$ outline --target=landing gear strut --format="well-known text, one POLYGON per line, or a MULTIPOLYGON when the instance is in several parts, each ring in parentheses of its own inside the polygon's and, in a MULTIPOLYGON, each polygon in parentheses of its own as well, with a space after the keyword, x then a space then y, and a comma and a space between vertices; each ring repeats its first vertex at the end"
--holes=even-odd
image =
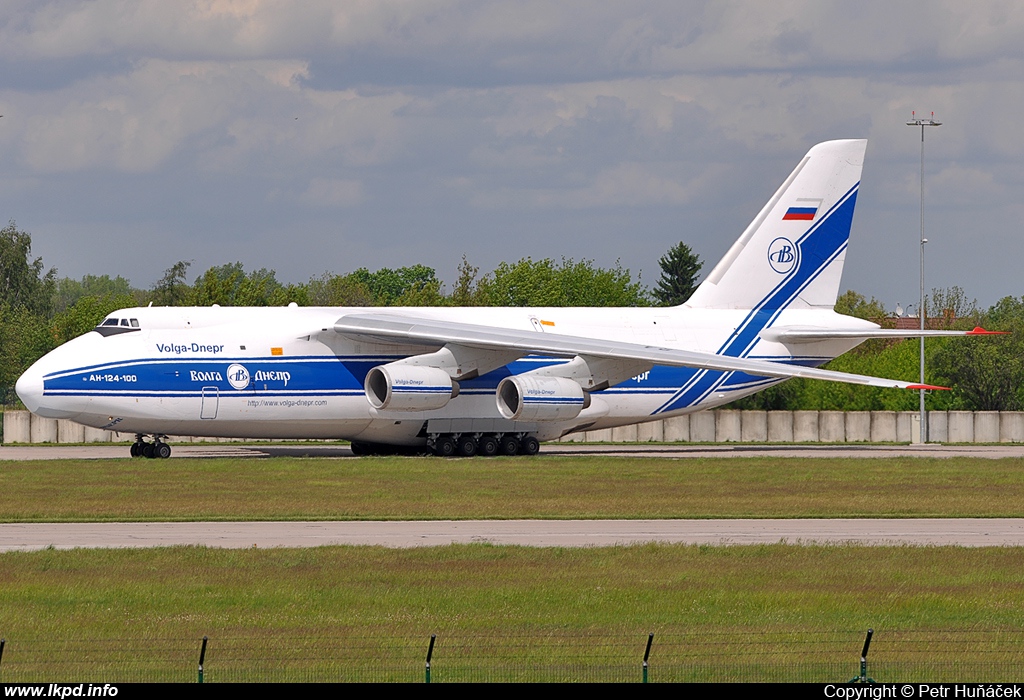
POLYGON ((166 435, 159 434, 153 435, 153 442, 145 442, 143 434, 136 434, 136 440, 130 448, 130 454, 132 458, 141 457, 152 459, 156 458, 163 459, 169 458, 171 454, 171 448, 167 443, 162 440, 166 438, 166 435))

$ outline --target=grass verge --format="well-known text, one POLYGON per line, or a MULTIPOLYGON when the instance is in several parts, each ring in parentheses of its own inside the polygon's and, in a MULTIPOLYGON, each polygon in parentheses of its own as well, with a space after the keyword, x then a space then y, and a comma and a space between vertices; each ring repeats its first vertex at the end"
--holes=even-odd
POLYGON ((1024 459, 828 459, 812 458, 660 459, 654 458, 541 456, 533 458, 444 460, 435 458, 318 459, 314 458, 0 461, 0 522, 63 521, 343 519, 861 517, 1024 517, 1024 459))
POLYGON ((435 680, 638 680, 647 633, 656 634, 651 660, 652 680, 762 680, 845 681, 854 675, 865 629, 876 629, 868 670, 878 680, 1017 680, 1024 651, 1024 550, 1018 548, 945 548, 788 546, 714 547, 654 545, 585 549, 542 549, 470 545, 408 550, 345 547, 263 550, 169 549, 50 551, 0 554, 0 614, 7 643, 2 670, 3 681, 70 679, 75 681, 194 680, 200 639, 208 634, 207 680, 421 680, 428 635, 439 635, 434 657, 435 680))

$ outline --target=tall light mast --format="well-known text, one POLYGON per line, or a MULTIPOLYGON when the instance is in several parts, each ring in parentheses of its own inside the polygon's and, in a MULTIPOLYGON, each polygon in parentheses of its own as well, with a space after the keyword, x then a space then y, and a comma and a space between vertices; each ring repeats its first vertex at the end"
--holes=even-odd
MULTIPOLYGON (((912 112, 912 119, 906 122, 907 126, 920 127, 921 132, 920 169, 920 295, 918 312, 921 331, 925 330, 924 252, 927 241, 924 234, 924 161, 925 127, 941 126, 941 122, 934 120, 934 111, 929 118, 916 118, 916 112, 912 112)), ((925 390, 921 388, 919 401, 920 419, 920 438, 922 443, 928 443, 928 425, 925 407, 925 390)), ((920 383, 925 384, 925 344, 923 334, 920 340, 920 383)))

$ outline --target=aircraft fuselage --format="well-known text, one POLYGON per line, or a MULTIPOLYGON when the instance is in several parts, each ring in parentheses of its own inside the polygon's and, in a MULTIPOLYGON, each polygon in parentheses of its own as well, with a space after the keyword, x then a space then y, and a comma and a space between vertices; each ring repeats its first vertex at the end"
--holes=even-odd
MULTIPOLYGON (((89 426, 132 433, 218 437, 327 438, 410 445, 425 443, 425 422, 444 419, 503 421, 495 402, 495 388, 504 377, 570 361, 564 357, 525 356, 475 378, 459 381, 459 393, 441 409, 418 411, 376 409, 368 402, 364 387, 367 372, 374 367, 438 349, 441 344, 420 347, 356 341, 335 332, 332 324, 343 315, 378 311, 466 323, 713 353, 725 345, 750 312, 677 308, 325 308, 219 308, 150 307, 116 311, 110 317, 137 320, 139 328, 104 336, 95 330, 64 345, 37 362, 18 383, 18 390, 31 410, 43 416, 70 419, 89 426)), ((575 430, 603 428, 651 420, 721 405, 761 389, 779 379, 709 371, 700 386, 684 392, 700 369, 656 365, 616 385, 593 393, 591 404, 571 420, 534 422, 522 430, 546 441, 575 430)), ((798 356, 779 343, 760 340, 746 356, 814 367, 857 344, 857 339, 800 345, 798 356)), ((779 320, 782 324, 809 326, 874 326, 824 310, 786 310, 779 320)))

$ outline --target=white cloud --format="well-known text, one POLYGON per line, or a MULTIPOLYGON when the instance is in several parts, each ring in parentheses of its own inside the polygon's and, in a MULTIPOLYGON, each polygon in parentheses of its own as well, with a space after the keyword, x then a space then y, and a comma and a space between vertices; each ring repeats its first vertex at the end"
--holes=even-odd
POLYGON ((991 168, 965 167, 954 163, 942 168, 939 172, 926 178, 926 197, 940 203, 945 207, 956 205, 973 207, 996 206, 1005 201, 1010 193, 1002 182, 997 181, 995 172, 991 168))
POLYGON ((52 0, 48 2, 22 2, 19 9, 8 8, 3 26, 4 52, 9 56, 23 58, 57 58, 141 51, 150 56, 166 58, 249 58, 288 51, 304 37, 318 45, 329 37, 332 24, 331 3, 303 2, 303 12, 296 12, 293 3, 256 0, 100 0, 92 1, 52 0))
POLYGON ((356 180, 317 178, 313 178, 310 182, 308 188, 298 197, 302 203, 320 207, 345 208, 360 204, 364 200, 364 195, 362 183, 356 180))
POLYGON ((68 172, 100 167, 138 173, 155 170, 176 154, 196 152, 195 162, 208 169, 246 168, 254 164, 309 162, 328 159, 335 165, 355 166, 379 163, 393 157, 401 140, 393 113, 411 101, 397 93, 363 96, 354 91, 338 92, 314 91, 299 84, 308 67, 296 61, 182 62, 144 60, 123 76, 99 76, 50 93, 5 93, 2 99, 13 107, 6 126, 22 130, 19 148, 23 159, 35 172, 68 172))
POLYGON ((367 49, 395 56, 419 57, 444 66, 467 61, 506 73, 547 68, 551 74, 573 74, 585 79, 611 75, 756 69, 815 69, 827 63, 839 66, 877 66, 899 60, 977 60, 1002 55, 1024 56, 1019 39, 1024 28, 1024 7, 1006 0, 966 3, 955 0, 936 0, 923 9, 920 3, 822 3, 815 0, 785 0, 767 3, 752 0, 686 3, 664 0, 599 4, 582 0, 348 0, 306 0, 300 6, 287 0, 13 0, 0 13, 0 51, 11 57, 39 59, 130 52, 165 58, 309 58, 322 52, 367 49))
POLYGON ((720 186, 725 177, 725 169, 720 166, 709 165, 698 175, 684 182, 673 176, 654 172, 651 167, 640 163, 622 163, 596 173, 583 187, 505 189, 477 192, 472 198, 473 205, 484 209, 509 208, 535 208, 596 209, 620 207, 635 207, 649 205, 682 205, 692 202, 694 198, 716 186, 720 186))
MULTIPOLYGON (((235 249, 237 238, 291 234, 296 259, 259 263, 297 268, 331 246, 384 257, 379 264, 448 264, 452 240, 489 256, 501 247, 479 232, 498 230, 507 251, 528 243, 515 232, 528 229, 555 254, 573 254, 574 241, 591 240, 618 246, 639 206, 658 221, 625 252, 624 265, 647 269, 681 235, 679 221, 687 221, 694 246, 710 259, 743 226, 807 147, 827 138, 870 138, 858 220, 876 223, 851 249, 851 270, 884 286, 897 276, 891 254, 856 271, 856 245, 883 250, 899 216, 916 218, 918 139, 904 124, 912 109, 935 112, 945 125, 928 133, 929 201, 978 216, 981 201, 1000 224, 977 223, 988 230, 1013 228, 1015 194, 1024 186, 1024 132, 1015 125, 1024 103, 1024 4, 1002 1, 910 3, 823 3, 816 0, 680 2, 673 0, 597 3, 580 0, 238 0, 9 0, 0 10, 0 155, 7 164, 5 202, 17 220, 53 222, 32 229, 95 231, 103 251, 102 231, 137 231, 140 252, 169 230, 186 231, 213 251, 235 249), (139 194, 126 203, 125 182, 139 194), (132 219, 110 227, 105 216, 132 219), (154 213, 153 201, 174 204, 154 213), (336 236, 343 213, 345 240, 336 236)), ((132 274, 152 262, 144 256, 119 271, 99 256, 91 273, 132 274)), ((935 241, 942 241, 945 217, 934 216, 935 241)), ((86 259, 50 263, 71 270, 86 259)))

